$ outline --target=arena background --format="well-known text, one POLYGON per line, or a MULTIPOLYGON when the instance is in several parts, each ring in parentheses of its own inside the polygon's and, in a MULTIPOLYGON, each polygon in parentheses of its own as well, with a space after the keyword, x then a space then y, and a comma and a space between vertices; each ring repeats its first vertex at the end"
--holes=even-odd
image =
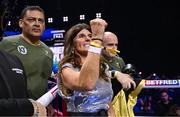
MULTIPOLYGON (((58 63, 63 56, 63 44, 64 40, 63 38, 64 34, 71 26, 80 22, 90 23, 88 22, 99 15, 108 22, 107 30, 114 32, 119 38, 119 44, 118 48, 121 52, 120 55, 126 63, 130 63, 135 65, 138 72, 141 72, 142 78, 155 80, 164 79, 180 79, 180 59, 179 52, 180 48, 179 44, 180 30, 180 12, 177 2, 174 0, 169 1, 165 0, 0 0, 0 37, 18 34, 21 32, 17 22, 21 11, 26 5, 38 5, 45 10, 46 18, 46 29, 41 39, 43 41, 54 51, 54 60, 53 71, 56 73, 58 69, 58 63), (79 19, 81 14, 85 19, 79 19), (68 21, 64 21, 68 19, 68 21)), ((176 104, 180 105, 180 92, 179 88, 166 88, 162 89, 143 89, 138 97, 137 103, 134 108, 134 112, 136 116, 152 116, 156 115, 154 106, 159 105, 161 91, 167 91, 170 98, 169 99, 173 100, 176 104), (145 110, 147 106, 151 110, 145 110), (145 105, 141 105, 143 101, 145 105), (140 110, 143 106, 144 110, 140 110)), ((65 117, 66 115, 66 107, 60 96, 57 96, 52 103, 56 110, 61 111, 65 117)), ((49 89, 56 85, 56 74, 48 81, 49 89)))
MULTIPOLYGON (((1 21, 3 25, 3 32, 9 31, 13 31, 17 32, 20 31, 17 24, 18 17, 22 8, 27 5, 39 5, 45 10, 46 14, 46 18, 53 18, 53 22, 48 24, 48 19, 46 19, 46 29, 61 30, 65 31, 71 26, 75 24, 80 22, 84 22, 88 23, 92 19, 96 17, 96 13, 101 13, 101 17, 108 21, 108 25, 107 30, 111 31, 117 34, 120 40, 119 47, 120 52, 121 50, 120 56, 122 56, 126 63, 131 63, 135 65, 142 73, 145 77, 150 74, 155 73, 161 75, 175 76, 179 75, 180 71, 179 67, 180 65, 180 61, 179 52, 180 48, 178 39, 180 35, 180 21, 179 17, 180 11, 175 0, 168 1, 164 0, 99 0, 1 0, 1 21), (83 14, 85 15, 85 20, 80 20, 79 16, 83 14), (63 17, 68 17, 68 22, 63 22, 63 17), (11 21, 11 25, 8 27, 8 21, 11 21)), ((43 40, 51 47, 56 43, 53 39, 48 40, 47 41, 45 37, 43 40)))

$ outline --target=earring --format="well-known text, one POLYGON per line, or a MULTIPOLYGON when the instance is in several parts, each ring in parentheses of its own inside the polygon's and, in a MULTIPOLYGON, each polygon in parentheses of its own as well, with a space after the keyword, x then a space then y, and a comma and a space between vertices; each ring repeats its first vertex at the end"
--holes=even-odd
POLYGON ((71 52, 72 54, 76 53, 74 51, 74 47, 71 52))

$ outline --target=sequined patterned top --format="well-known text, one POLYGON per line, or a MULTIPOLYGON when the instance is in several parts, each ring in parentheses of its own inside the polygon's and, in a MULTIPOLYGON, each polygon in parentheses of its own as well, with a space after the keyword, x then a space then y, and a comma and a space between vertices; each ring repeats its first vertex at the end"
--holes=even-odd
MULTIPOLYGON (((98 110, 103 109, 108 110, 109 107, 108 104, 112 100, 113 92, 111 82, 108 82, 101 78, 100 77, 97 81, 96 86, 92 91, 73 91, 73 95, 71 96, 64 96, 61 91, 59 92, 62 97, 66 102, 67 106, 67 111, 70 112, 98 112, 98 110)), ((68 67, 72 68, 77 71, 79 71, 79 69, 78 68, 74 68, 71 63, 67 63, 63 65, 62 68, 68 67)))

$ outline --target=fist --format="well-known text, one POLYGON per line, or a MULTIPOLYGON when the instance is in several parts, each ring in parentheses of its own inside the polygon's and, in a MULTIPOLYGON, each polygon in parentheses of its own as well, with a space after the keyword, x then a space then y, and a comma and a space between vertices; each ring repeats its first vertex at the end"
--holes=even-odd
POLYGON ((107 25, 106 21, 102 19, 97 18, 92 20, 91 19, 90 24, 92 32, 92 38, 97 38, 102 39, 104 34, 105 29, 107 25))

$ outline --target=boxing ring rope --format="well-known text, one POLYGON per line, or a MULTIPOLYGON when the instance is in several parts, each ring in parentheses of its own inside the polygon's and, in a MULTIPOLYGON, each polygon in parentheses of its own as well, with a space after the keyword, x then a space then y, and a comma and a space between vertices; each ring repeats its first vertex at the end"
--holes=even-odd
POLYGON ((45 106, 48 106, 53 100, 56 96, 58 91, 58 85, 55 86, 46 93, 40 97, 37 101, 38 102, 45 106))
MULTIPOLYGON (((175 80, 145 80, 145 82, 143 88, 180 88, 180 78, 179 80, 177 79, 175 80)), ((48 106, 56 96, 58 91, 58 85, 55 86, 42 96, 36 101, 38 102, 45 106, 48 106)))

